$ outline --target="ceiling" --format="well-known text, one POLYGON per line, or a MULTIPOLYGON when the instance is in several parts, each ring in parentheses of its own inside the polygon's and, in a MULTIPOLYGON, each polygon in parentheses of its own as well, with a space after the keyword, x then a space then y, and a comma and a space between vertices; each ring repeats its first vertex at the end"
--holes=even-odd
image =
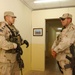
POLYGON ((58 2, 53 2, 43 3, 39 3, 35 4, 34 1, 35 0, 19 0, 28 7, 33 10, 37 10, 46 9, 52 9, 57 8, 70 7, 75 7, 75 0, 62 0, 64 1, 59 0, 58 2))
MULTIPOLYGON (((62 8, 71 7, 75 7, 75 0, 64 0, 62 1, 60 0, 57 2, 48 3, 50 2, 46 3, 44 3, 36 4, 34 2, 34 0, 20 0, 22 3, 32 10, 32 11, 37 10, 50 9, 62 8)), ((46 25, 50 25, 53 29, 54 28, 55 31, 56 29, 56 32, 58 27, 62 27, 62 26, 59 20, 58 19, 56 20, 52 19, 54 20, 47 20, 47 21, 46 25)))

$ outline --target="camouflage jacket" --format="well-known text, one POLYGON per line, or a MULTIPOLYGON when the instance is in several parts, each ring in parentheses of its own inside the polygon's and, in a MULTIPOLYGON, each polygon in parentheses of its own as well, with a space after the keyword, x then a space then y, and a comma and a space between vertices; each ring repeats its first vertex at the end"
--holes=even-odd
POLYGON ((57 54, 56 58, 58 61, 63 60, 65 60, 67 54, 68 55, 71 57, 72 56, 70 52, 70 48, 71 44, 75 43, 75 24, 74 26, 71 22, 58 36, 54 42, 52 46, 52 48, 57 54))
MULTIPOLYGON (((13 50, 17 47, 17 44, 13 42, 10 42, 9 39, 10 35, 12 35, 12 34, 9 28, 7 27, 5 22, 0 22, 0 62, 5 63, 14 63, 16 60, 16 53, 14 54, 10 53, 6 53, 6 50, 14 49, 13 50)), ((11 28, 13 29, 14 33, 17 31, 13 26, 11 28)))

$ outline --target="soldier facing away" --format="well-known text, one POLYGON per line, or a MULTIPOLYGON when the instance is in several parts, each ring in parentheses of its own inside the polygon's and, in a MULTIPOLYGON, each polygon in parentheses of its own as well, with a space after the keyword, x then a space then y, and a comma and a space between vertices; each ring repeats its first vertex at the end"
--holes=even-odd
POLYGON ((61 31, 63 32, 60 32, 60 33, 54 42, 52 46, 51 51, 53 57, 56 58, 56 59, 58 62, 61 68, 61 70, 63 73, 63 75, 74 75, 73 73, 73 71, 74 73, 73 68, 75 68, 74 64, 73 66, 74 63, 75 65, 74 60, 70 60, 73 58, 73 53, 74 51, 72 50, 75 50, 73 48, 75 48, 71 45, 75 44, 75 25, 73 25, 72 20, 72 15, 68 13, 66 13, 61 16, 63 17, 60 17, 60 22, 61 20, 62 26, 65 28, 61 31), (72 53, 71 51, 72 51, 73 51, 72 53), (72 49, 71 47, 72 46, 72 49))
POLYGON ((0 75, 20 75, 20 66, 17 60, 18 60, 17 57, 18 57, 20 53, 22 56, 22 51, 20 46, 23 44, 26 44, 26 48, 27 46, 28 48, 29 44, 27 40, 23 40, 20 35, 18 30, 17 30, 13 24, 14 24, 16 16, 15 16, 13 12, 9 11, 5 11, 7 12, 4 12, 4 18, 5 22, 0 22, 0 75), (20 48, 21 51, 19 51, 20 48), (19 54, 17 53, 18 51, 19 53, 19 54))

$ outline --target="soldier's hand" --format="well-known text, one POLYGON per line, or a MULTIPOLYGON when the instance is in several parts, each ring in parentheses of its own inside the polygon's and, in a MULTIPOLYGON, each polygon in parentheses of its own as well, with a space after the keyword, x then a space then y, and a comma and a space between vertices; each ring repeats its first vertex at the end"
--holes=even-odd
POLYGON ((56 58, 57 53, 53 50, 52 49, 51 53, 54 58, 56 58))
POLYGON ((29 47, 29 44, 27 40, 24 40, 25 45, 26 43, 26 48, 29 47))

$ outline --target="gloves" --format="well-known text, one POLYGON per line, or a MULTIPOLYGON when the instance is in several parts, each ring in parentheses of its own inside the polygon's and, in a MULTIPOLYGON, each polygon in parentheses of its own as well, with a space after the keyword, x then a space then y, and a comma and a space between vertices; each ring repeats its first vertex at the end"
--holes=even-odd
POLYGON ((24 40, 24 44, 26 44, 26 48, 29 47, 29 44, 27 40, 24 40))

